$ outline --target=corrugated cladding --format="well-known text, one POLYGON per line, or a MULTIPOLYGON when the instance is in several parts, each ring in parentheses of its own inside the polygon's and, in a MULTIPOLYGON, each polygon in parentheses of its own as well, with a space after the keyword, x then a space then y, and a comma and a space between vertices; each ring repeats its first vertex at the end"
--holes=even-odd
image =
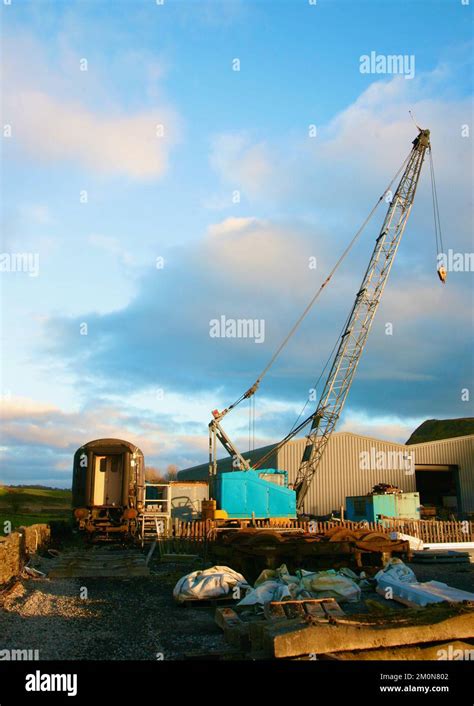
POLYGON ((474 512, 474 435, 410 445, 408 448, 415 449, 415 463, 429 465, 438 464, 443 465, 452 464, 458 466, 459 473, 458 477, 462 512, 474 512))
MULTIPOLYGON (((317 515, 325 515, 345 504, 346 496, 366 495, 376 483, 389 483, 397 486, 406 492, 416 492, 416 476, 407 472, 402 464, 391 464, 392 467, 381 470, 375 468, 363 469, 360 455, 380 452, 395 453, 392 459, 404 454, 414 454, 414 464, 458 464, 462 508, 463 512, 474 512, 474 435, 407 446, 341 431, 332 436, 305 500, 305 512, 317 515)), ((305 438, 290 442, 265 463, 265 467, 288 470, 290 484, 294 482, 305 444, 305 438)), ((178 472, 178 480, 206 480, 208 476, 208 463, 178 472)), ((267 446, 243 455, 255 463, 274 446, 267 446)), ((219 461, 219 470, 231 470, 232 464, 230 457, 219 461)))
MULTIPOLYGON (((415 491, 415 475, 407 475, 401 463, 395 468, 381 470, 361 468, 361 454, 368 454, 370 459, 371 450, 396 453, 397 458, 411 449, 405 445, 382 441, 349 433, 335 433, 331 438, 305 500, 305 512, 318 515, 325 515, 345 504, 345 496, 366 495, 374 485, 381 482, 395 485, 407 492, 415 491)), ((288 469, 290 483, 294 482, 306 440, 299 439, 290 443, 279 452, 279 467, 288 469)))

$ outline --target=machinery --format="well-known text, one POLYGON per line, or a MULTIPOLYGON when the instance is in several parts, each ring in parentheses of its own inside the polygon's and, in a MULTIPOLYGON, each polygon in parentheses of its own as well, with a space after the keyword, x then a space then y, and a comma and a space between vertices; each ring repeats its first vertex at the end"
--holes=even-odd
MULTIPOLYGON (((257 380, 237 401, 222 411, 214 410, 209 427, 209 469, 210 497, 215 499, 214 519, 224 519, 228 517, 261 517, 264 510, 267 518, 295 516, 304 512, 304 502, 329 440, 340 416, 380 301, 412 207, 426 151, 429 150, 436 238, 442 248, 440 226, 430 142, 430 130, 418 128, 419 132, 412 144, 412 149, 396 174, 353 239, 257 380), (263 378, 333 275, 382 201, 388 202, 387 213, 375 242, 375 246, 351 311, 341 335, 320 400, 314 413, 298 425, 276 446, 277 450, 308 426, 310 427, 293 490, 262 480, 257 472, 275 451, 275 448, 252 467, 235 446, 221 426, 222 418, 244 400, 252 398, 263 378), (233 458, 233 472, 218 474, 216 454, 217 440, 233 458), (403 174, 392 197, 391 187, 400 174, 403 174), (266 506, 261 501, 261 497, 266 491, 268 499, 266 506)), ((442 283, 446 278, 446 272, 437 271, 442 283)), ((269 472, 263 468, 261 474, 269 472)))

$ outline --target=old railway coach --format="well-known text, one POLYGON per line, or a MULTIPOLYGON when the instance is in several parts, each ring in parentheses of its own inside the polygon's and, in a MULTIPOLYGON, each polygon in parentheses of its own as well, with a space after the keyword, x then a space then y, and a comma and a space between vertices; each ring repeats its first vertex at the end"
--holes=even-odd
POLYGON ((144 466, 144 458, 141 450, 129 442, 118 439, 98 439, 87 443, 78 449, 74 456, 72 498, 74 516, 80 529, 88 532, 93 539, 111 539, 119 535, 133 537, 137 531, 137 517, 143 506, 145 489, 144 466))

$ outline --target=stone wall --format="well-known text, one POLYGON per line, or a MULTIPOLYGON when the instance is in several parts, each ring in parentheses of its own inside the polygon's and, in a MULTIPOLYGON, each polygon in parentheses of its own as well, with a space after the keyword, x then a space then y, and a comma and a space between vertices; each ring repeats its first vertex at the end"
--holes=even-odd
POLYGON ((20 527, 18 531, 12 533, 4 537, 0 537, 0 585, 7 583, 10 579, 19 574, 22 570, 29 557, 39 549, 47 545, 50 540, 50 529, 48 525, 44 524, 38 524, 25 527, 20 527))

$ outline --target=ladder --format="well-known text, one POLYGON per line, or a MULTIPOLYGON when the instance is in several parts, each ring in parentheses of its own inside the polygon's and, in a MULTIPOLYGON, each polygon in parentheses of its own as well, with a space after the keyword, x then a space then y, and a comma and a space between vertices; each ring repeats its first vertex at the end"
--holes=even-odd
POLYGON ((165 536, 167 532, 168 519, 168 515, 161 513, 143 511, 140 516, 140 535, 142 548, 146 542, 157 540, 162 536, 165 536))
POLYGON ((145 490, 144 507, 139 516, 140 539, 141 539, 142 548, 146 542, 157 541, 163 536, 168 534, 171 515, 171 498, 170 487, 168 483, 146 483, 145 485, 145 490), (158 494, 162 497, 153 498, 147 497, 147 489, 158 488, 158 494))

